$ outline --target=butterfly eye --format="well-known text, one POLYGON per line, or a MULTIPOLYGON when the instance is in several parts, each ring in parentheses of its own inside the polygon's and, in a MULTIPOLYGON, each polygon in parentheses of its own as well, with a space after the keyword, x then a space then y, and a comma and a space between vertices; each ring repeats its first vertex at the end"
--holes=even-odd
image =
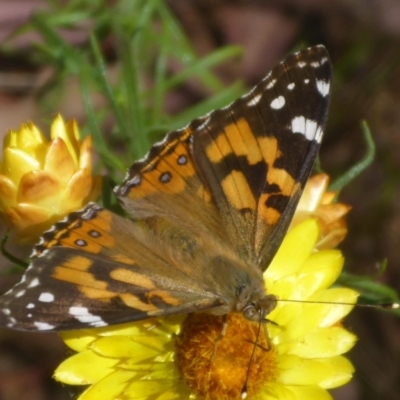
POLYGON ((255 321, 259 320, 259 313, 258 313, 254 303, 252 303, 248 305, 243 309, 243 315, 246 319, 251 321, 255 321))

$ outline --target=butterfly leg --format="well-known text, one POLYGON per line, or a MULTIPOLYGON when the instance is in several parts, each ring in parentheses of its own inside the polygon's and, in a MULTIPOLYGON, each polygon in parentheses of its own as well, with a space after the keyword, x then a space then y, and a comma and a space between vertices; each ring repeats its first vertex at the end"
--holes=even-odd
POLYGON ((210 365, 212 364, 216 356, 218 345, 218 344, 223 338, 226 334, 228 324, 227 321, 227 314, 223 315, 222 316, 222 326, 221 331, 217 338, 215 339, 214 343, 214 347, 213 354, 210 360, 210 365))
POLYGON ((265 318, 263 319, 264 325, 263 323, 264 327, 265 335, 267 342, 267 349, 264 350, 268 351, 271 350, 272 346, 272 343, 269 334, 266 324, 269 323, 278 327, 279 327, 279 324, 271 320, 265 318))

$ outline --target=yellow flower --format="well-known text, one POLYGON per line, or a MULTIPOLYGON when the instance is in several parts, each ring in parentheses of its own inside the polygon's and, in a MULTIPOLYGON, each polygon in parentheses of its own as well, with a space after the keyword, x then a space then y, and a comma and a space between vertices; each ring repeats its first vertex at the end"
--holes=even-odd
POLYGON ((350 211, 351 206, 343 203, 335 202, 337 196, 337 192, 331 192, 327 191, 329 180, 329 176, 325 174, 321 173, 310 178, 305 186, 304 190, 296 210, 291 226, 292 227, 300 222, 312 217, 318 220, 320 227, 320 235, 315 248, 322 249, 326 249, 335 247, 344 239, 347 233, 347 225, 344 216, 350 211))
POLYGON ((293 228, 286 236, 276 256, 264 275, 267 291, 280 299, 276 308, 267 318, 274 323, 267 323, 268 338, 265 334, 263 326, 246 320, 240 315, 228 314, 228 326, 225 336, 216 344, 216 340, 221 331, 221 317, 202 314, 162 318, 97 329, 62 333, 63 341, 77 353, 62 363, 55 372, 55 378, 63 383, 90 386, 80 395, 79 400, 150 399, 154 400, 193 399, 207 398, 211 400, 240 399, 247 374, 247 391, 249 399, 272 400, 319 400, 332 399, 327 390, 343 385, 351 379, 354 367, 342 354, 348 351, 355 343, 356 337, 341 326, 341 319, 348 314, 353 306, 334 303, 355 303, 358 293, 352 290, 343 288, 330 288, 340 273, 343 265, 343 256, 337 249, 315 251, 315 245, 319 236, 319 228, 315 219, 308 219, 293 228), (255 353, 250 362, 253 349, 255 353))
POLYGON ((55 222, 61 219, 70 212, 80 208, 88 202, 97 198, 100 191, 101 183, 101 177, 92 177, 92 144, 90 135, 81 141, 76 121, 69 121, 66 125, 61 116, 57 116, 51 126, 51 140, 46 140, 36 126, 31 123, 21 126, 20 131, 11 131, 5 136, 3 149, 4 158, 0 166, 0 215, 6 226, 16 234, 19 240, 28 243, 36 241, 40 234, 47 229, 55 222))

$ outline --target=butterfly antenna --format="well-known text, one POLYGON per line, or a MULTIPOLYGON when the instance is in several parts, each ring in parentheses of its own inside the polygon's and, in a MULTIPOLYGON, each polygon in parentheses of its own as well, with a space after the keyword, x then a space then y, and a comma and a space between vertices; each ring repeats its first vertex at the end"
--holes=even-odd
POLYGON ((278 302, 294 303, 311 304, 319 304, 338 305, 342 305, 359 307, 368 308, 393 309, 396 309, 400 307, 400 304, 396 302, 376 304, 357 304, 346 302, 315 301, 299 300, 286 300, 277 299, 278 302))
MULTIPOLYGON (((256 349, 258 346, 258 342, 260 334, 262 322, 261 311, 263 310, 260 310, 260 316, 258 328, 255 342, 253 348, 248 367, 245 382, 242 388, 241 395, 241 399, 246 399, 248 395, 248 382, 250 373, 250 369, 251 365, 252 364, 256 349)), ((266 335, 267 337, 268 349, 270 349, 270 342, 268 334, 266 335)))

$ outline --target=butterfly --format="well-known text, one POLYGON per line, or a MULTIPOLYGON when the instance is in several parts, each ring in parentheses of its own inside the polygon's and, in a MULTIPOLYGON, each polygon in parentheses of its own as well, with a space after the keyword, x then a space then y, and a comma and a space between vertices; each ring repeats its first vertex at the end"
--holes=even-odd
POLYGON ((113 190, 130 218, 125 218, 93 203, 69 215, 44 234, 34 248, 29 266, 21 281, 0 298, 0 325, 20 330, 47 331, 97 327, 154 317, 195 312, 205 312, 217 315, 240 312, 249 321, 260 321, 276 306, 276 296, 266 293, 262 274, 274 256, 284 237, 317 155, 325 126, 330 98, 331 64, 326 49, 321 44, 291 55, 279 64, 252 90, 226 107, 194 120, 184 128, 169 133, 163 140, 152 147, 146 156, 130 166, 124 181, 113 190))

